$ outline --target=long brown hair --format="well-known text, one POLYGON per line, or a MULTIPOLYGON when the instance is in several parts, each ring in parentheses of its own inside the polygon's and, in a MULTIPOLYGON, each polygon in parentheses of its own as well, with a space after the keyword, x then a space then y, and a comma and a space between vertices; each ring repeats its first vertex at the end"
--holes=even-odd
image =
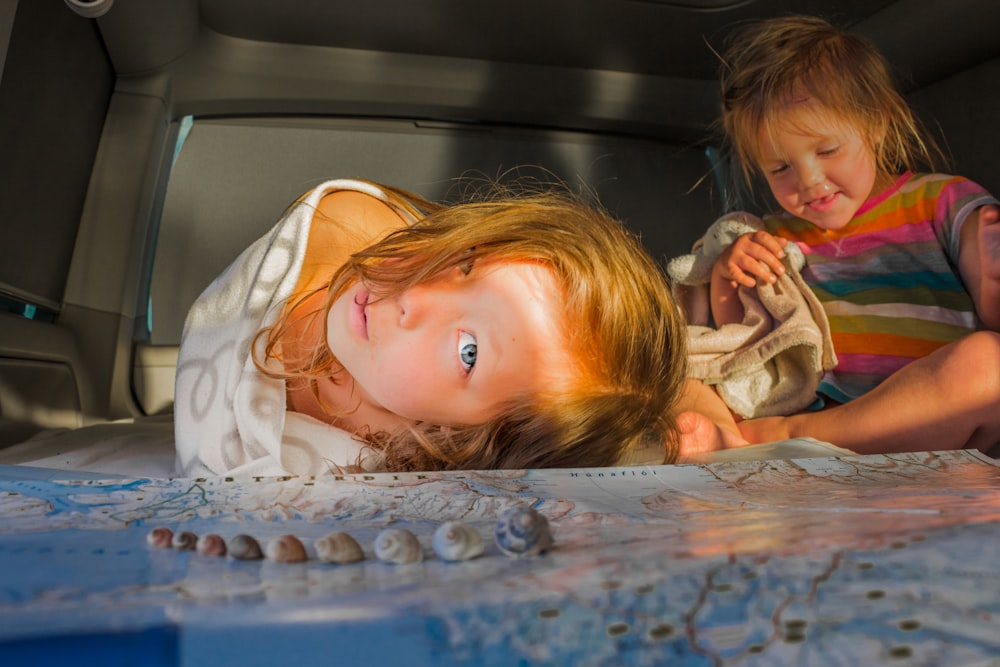
MULTIPOLYGON (((374 294, 391 297, 464 263, 481 261, 534 262, 550 267, 566 299, 560 317, 579 371, 570 388, 511 400, 489 423, 457 427, 419 423, 395 433, 357 434, 381 451, 388 470, 473 469, 602 466, 618 463, 653 440, 663 443, 665 461, 676 458, 673 410, 686 370, 684 321, 671 296, 665 276, 632 233, 595 203, 567 191, 551 189, 516 193, 501 191, 481 200, 450 206, 434 205, 404 191, 384 189, 409 210, 426 211, 426 216, 353 255, 330 279, 324 309, 311 315, 323 318, 333 301, 357 280, 362 280, 374 294)), ((324 344, 307 363, 275 372, 265 357, 257 365, 283 378, 327 379, 341 367, 324 344)), ((277 340, 288 325, 287 316, 266 332, 266 357, 280 354, 277 340)))

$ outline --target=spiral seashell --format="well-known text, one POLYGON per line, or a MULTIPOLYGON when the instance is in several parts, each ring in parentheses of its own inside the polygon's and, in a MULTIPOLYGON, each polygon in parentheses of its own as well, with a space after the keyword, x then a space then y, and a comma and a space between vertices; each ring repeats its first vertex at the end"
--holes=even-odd
POLYGON ((265 554, 268 559, 277 562, 293 563, 306 561, 308 557, 303 543, 293 535, 287 534, 268 542, 265 550, 265 554))
POLYGON ((432 545, 435 552, 441 559, 448 561, 459 561, 472 559, 482 555, 484 549, 482 537, 479 531, 471 526, 458 522, 446 522, 437 528, 432 539, 432 545))
POLYGON ((174 534, 172 540, 172 547, 179 550, 195 550, 198 537, 195 533, 188 531, 181 531, 174 534))
POLYGON ((229 540, 228 547, 228 554, 231 558, 241 560, 257 560, 263 558, 263 554, 260 546, 257 540, 250 535, 242 534, 238 534, 229 540))
POLYGON ((551 547, 553 543, 548 521, 544 516, 529 506, 521 505, 507 509, 499 516, 495 526, 495 536, 498 547, 506 554, 512 556, 534 555, 542 553, 551 547))
POLYGON ((147 545, 163 548, 172 548, 173 532, 169 527, 159 526, 152 529, 147 535, 147 545))
POLYGON ((196 544, 196 550, 200 555, 220 557, 225 556, 227 552, 226 544, 222 537, 214 533, 210 533, 198 537, 196 544))
POLYGON ((374 544, 374 551, 377 558, 388 563, 402 564, 420 562, 423 558, 423 551, 416 536, 411 532, 403 528, 386 528, 379 533, 374 544))
POLYGON ((364 554, 360 545, 354 537, 347 533, 337 531, 315 540, 314 546, 319 560, 326 562, 340 564, 357 562, 364 559, 364 554))

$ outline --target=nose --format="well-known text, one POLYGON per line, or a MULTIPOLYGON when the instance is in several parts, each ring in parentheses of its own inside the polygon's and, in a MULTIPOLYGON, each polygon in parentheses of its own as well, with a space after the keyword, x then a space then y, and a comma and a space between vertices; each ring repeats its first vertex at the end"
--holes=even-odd
POLYGON ((817 186, 825 181, 825 174, 819 164, 815 160, 803 165, 800 169, 800 182, 804 188, 809 188, 817 186))
POLYGON ((399 326, 403 329, 415 329, 419 327, 427 320, 432 308, 433 296, 430 289, 423 285, 418 285, 408 289, 398 296, 395 301, 399 311, 399 326))

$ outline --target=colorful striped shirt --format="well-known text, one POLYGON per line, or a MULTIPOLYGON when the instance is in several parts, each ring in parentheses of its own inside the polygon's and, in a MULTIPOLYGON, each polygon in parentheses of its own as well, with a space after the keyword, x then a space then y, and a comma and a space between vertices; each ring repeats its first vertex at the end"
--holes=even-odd
POLYGON ((962 177, 937 174, 906 173, 886 191, 868 200, 843 229, 828 231, 785 213, 764 219, 770 232, 796 243, 807 257, 802 276, 822 303, 828 317, 838 365, 822 379, 818 392, 843 403, 865 394, 898 369, 975 330, 978 323, 972 299, 964 285, 958 270, 959 244, 962 225, 974 209, 998 201, 978 185, 962 177))

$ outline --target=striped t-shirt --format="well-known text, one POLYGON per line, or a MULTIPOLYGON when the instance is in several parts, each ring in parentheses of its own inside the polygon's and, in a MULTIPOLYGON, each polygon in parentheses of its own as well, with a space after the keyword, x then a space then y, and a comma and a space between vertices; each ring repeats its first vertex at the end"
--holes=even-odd
POLYGON ((770 232, 798 244, 807 259, 801 276, 813 290, 827 312, 838 365, 823 377, 818 392, 843 403, 867 393, 896 370, 977 329, 977 320, 973 302, 958 272, 960 229, 972 210, 997 201, 981 187, 965 178, 939 174, 906 173, 886 191, 867 201, 843 229, 828 231, 785 213, 764 219, 770 232))

